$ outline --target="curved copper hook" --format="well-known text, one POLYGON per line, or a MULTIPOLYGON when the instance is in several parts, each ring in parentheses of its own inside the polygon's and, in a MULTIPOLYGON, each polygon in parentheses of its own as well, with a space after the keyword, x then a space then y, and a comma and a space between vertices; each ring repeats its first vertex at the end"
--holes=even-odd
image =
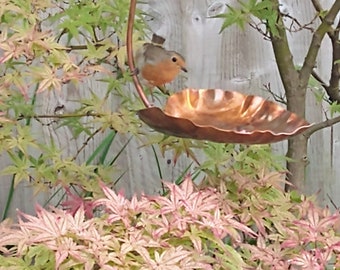
POLYGON ((129 67, 132 72, 132 76, 135 87, 137 91, 145 106, 145 107, 149 108, 152 107, 149 102, 138 79, 137 74, 133 71, 135 71, 135 67, 133 58, 132 39, 133 27, 135 14, 136 6, 136 0, 131 0, 130 3, 127 32, 127 38, 126 42, 127 46, 127 58, 129 67))

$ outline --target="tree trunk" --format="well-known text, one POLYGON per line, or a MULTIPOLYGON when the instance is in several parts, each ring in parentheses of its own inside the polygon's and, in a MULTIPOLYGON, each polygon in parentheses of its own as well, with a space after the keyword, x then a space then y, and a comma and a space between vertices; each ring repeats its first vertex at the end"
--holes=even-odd
MULTIPOLYGON (((288 146, 287 155, 286 155, 289 159, 287 163, 287 171, 288 169, 287 179, 293 186, 286 185, 286 190, 293 188, 300 191, 304 190, 304 186, 305 174, 306 166, 308 162, 307 157, 307 144, 308 138, 302 134, 292 138, 288 140, 288 146)), ((291 111, 304 118, 305 118, 306 106, 306 91, 307 85, 298 85, 300 86, 295 88, 291 86, 286 88, 287 102, 287 109, 291 111)), ((298 83, 299 79, 294 82, 298 83)))
MULTIPOLYGON (((279 14, 276 25, 278 34, 272 35, 271 40, 281 79, 284 86, 287 100, 287 109, 295 113, 301 117, 305 118, 306 108, 306 92, 311 74, 315 66, 317 56, 323 40, 327 32, 332 31, 332 26, 340 8, 340 1, 336 1, 330 9, 325 17, 321 19, 321 23, 314 32, 311 39, 311 42, 301 69, 297 70, 294 64, 287 37, 287 29, 284 24, 283 19, 284 14, 279 14)), ((289 140, 288 145, 287 157, 290 159, 287 163, 287 168, 289 172, 287 179, 293 186, 292 187, 304 192, 305 187, 304 183, 306 166, 308 162, 307 157, 307 136, 301 135, 289 140)), ((279 0, 273 0, 273 4, 278 11, 279 9, 279 0)), ((290 187, 286 187, 288 190, 290 187)))
POLYGON ((287 168, 288 172, 287 177, 288 182, 292 184, 292 186, 286 184, 286 190, 292 189, 296 189, 300 191, 304 190, 304 186, 305 174, 306 166, 308 162, 307 155, 307 138, 303 135, 298 135, 288 141, 288 146, 287 157, 292 160, 287 162, 287 168))
MULTIPOLYGON (((306 93, 307 83, 302 82, 298 71, 295 67, 287 36, 286 30, 281 16, 278 17, 277 25, 278 35, 272 35, 271 41, 281 79, 285 89, 287 104, 287 109, 295 113, 305 119, 306 103, 306 93)), ((288 174, 287 179, 293 186, 286 186, 286 190, 292 187, 299 189, 303 187, 303 183, 305 176, 307 149, 307 140, 302 134, 289 140, 288 145, 287 157, 290 159, 287 163, 288 174)), ((279 2, 275 0, 273 2, 278 10, 279 7, 279 2)))

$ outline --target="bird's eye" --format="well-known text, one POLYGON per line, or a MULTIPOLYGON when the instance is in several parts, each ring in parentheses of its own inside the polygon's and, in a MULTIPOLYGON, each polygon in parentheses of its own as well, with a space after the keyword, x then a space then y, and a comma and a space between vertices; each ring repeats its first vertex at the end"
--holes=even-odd
POLYGON ((177 62, 177 58, 174 56, 170 59, 174 62, 177 62))

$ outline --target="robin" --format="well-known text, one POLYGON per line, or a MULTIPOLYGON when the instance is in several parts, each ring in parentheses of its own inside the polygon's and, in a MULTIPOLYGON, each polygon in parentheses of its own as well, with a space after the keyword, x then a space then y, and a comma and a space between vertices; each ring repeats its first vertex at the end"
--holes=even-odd
POLYGON ((137 50, 135 58, 136 66, 136 71, 140 76, 142 84, 148 87, 159 87, 164 93, 164 84, 168 83, 174 80, 178 74, 182 71, 187 72, 185 65, 185 60, 183 56, 178 53, 174 51, 169 51, 163 48, 162 46, 165 40, 161 37, 154 34, 152 39, 153 43, 144 43, 142 47, 137 50))

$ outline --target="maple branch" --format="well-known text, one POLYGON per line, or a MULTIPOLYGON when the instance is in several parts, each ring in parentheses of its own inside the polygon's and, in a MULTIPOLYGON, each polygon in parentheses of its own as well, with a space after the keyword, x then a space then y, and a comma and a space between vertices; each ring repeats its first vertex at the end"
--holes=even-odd
POLYGON ((91 139, 93 139, 96 134, 98 134, 101 130, 102 132, 102 128, 100 128, 96 129, 93 133, 92 132, 89 136, 83 143, 81 147, 77 150, 76 154, 72 157, 71 161, 75 161, 78 156, 81 152, 88 144, 91 139))
POLYGON ((268 84, 263 84, 264 90, 268 92, 273 98, 275 101, 285 105, 287 105, 287 102, 284 96, 277 94, 271 90, 271 86, 270 83, 266 83, 268 84))
POLYGON ((75 113, 67 114, 58 114, 34 115, 21 115, 17 118, 17 122, 18 121, 25 119, 33 119, 31 118, 38 119, 44 119, 48 118, 59 119, 73 118, 90 117, 88 116, 97 117, 101 117, 105 115, 97 113, 91 112, 88 113, 84 113, 80 114, 75 113))
POLYGON ((282 14, 283 17, 286 17, 292 20, 290 27, 285 28, 290 32, 292 33, 294 32, 298 32, 302 30, 308 30, 311 32, 315 31, 314 30, 311 26, 317 18, 317 16, 316 16, 309 22, 302 25, 296 18, 291 16, 292 15, 286 14, 282 14), (294 22, 298 27, 299 28, 294 27, 294 22))

